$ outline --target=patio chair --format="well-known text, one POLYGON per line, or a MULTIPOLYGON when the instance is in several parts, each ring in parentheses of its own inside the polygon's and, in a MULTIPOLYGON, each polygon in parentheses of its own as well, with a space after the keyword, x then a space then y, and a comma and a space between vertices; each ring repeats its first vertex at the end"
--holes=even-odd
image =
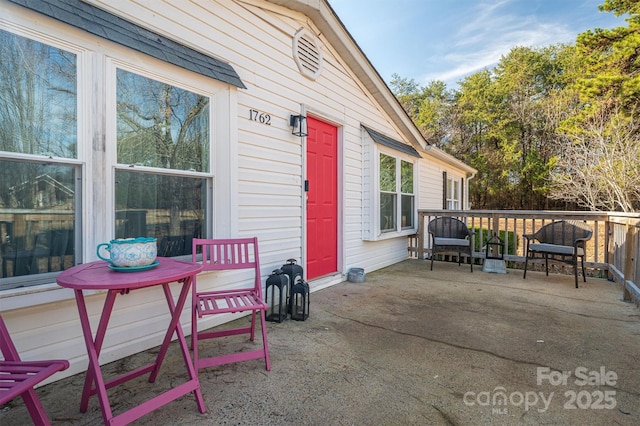
POLYGON ((2 277, 8 277, 8 272, 7 268, 8 262, 12 262, 12 266, 13 276, 20 276, 24 275, 35 274, 39 272, 40 260, 48 259, 50 255, 50 250, 46 232, 41 232, 31 238, 21 237, 15 238, 15 242, 11 244, 6 244, 2 256, 2 277))
POLYGON ((50 425, 47 415, 34 389, 35 386, 57 372, 67 369, 69 365, 68 361, 64 360, 30 361, 22 361, 12 341, 4 321, 0 314, 0 347, 4 360, 0 361, 0 406, 21 395, 34 424, 35 425, 50 425))
POLYGON ((251 284, 245 287, 213 291, 199 292, 194 278, 192 293, 193 298, 191 342, 196 370, 208 367, 254 359, 265 358, 266 370, 270 370, 270 363, 265 315, 268 307, 262 296, 259 261, 258 240, 254 238, 222 239, 204 239, 194 238, 192 244, 192 260, 197 263, 197 258, 200 254, 204 272, 211 271, 236 270, 253 270, 251 284), (262 333, 262 348, 205 358, 200 358, 198 344, 198 340, 245 334, 249 334, 251 342, 255 336, 256 318, 259 313, 262 333), (251 312, 251 325, 228 329, 208 331, 198 331, 197 320, 203 316, 244 312, 251 312))
POLYGON ((525 264, 523 279, 525 279, 527 271, 529 260, 534 259, 539 255, 545 259, 545 264, 546 274, 548 277, 549 270, 548 266, 549 256, 552 256, 551 260, 567 263, 572 265, 574 269, 575 283, 575 287, 578 288, 578 259, 580 257, 583 279, 586 283, 586 278, 584 266, 584 260, 586 249, 586 243, 592 236, 592 229, 584 223, 575 221, 556 221, 543 226, 539 230, 532 234, 525 234, 526 245, 525 264), (539 241, 535 244, 533 241, 539 241))
POLYGON ((431 244, 431 271, 433 268, 433 262, 436 255, 442 253, 457 253, 459 266, 461 264, 462 252, 468 255, 471 268, 471 272, 473 272, 473 266, 472 251, 474 243, 473 238, 475 232, 469 230, 465 223, 458 219, 453 217, 438 217, 430 221, 428 225, 428 232, 430 236, 431 244))

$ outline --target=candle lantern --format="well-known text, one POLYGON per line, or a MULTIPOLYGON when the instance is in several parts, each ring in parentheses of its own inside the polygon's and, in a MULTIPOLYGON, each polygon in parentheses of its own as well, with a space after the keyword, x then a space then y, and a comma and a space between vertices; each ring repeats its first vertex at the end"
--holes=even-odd
POLYGON ((498 236, 495 232, 494 235, 487 241, 485 249, 485 259, 495 259, 504 260, 504 244, 502 240, 498 236))
POLYGON ((310 292, 308 283, 301 280, 293 284, 292 289, 292 295, 290 301, 290 311, 292 320, 303 321, 307 319, 309 315, 310 303, 310 292))
POLYGON ((496 233, 487 241, 485 248, 485 259, 483 263, 483 272, 506 273, 506 266, 504 260, 504 242, 500 239, 496 233))
POLYGON ((266 284, 265 302, 268 306, 266 317, 266 320, 279 323, 287 318, 289 291, 289 277, 280 269, 275 269, 267 279, 266 284))
POLYGON ((293 286, 298 282, 303 280, 303 267, 296 264, 296 260, 292 258, 286 260, 286 264, 281 267, 281 269, 289 278, 289 291, 290 293, 289 298, 290 302, 289 307, 289 313, 292 314, 291 307, 291 302, 293 294, 293 286))

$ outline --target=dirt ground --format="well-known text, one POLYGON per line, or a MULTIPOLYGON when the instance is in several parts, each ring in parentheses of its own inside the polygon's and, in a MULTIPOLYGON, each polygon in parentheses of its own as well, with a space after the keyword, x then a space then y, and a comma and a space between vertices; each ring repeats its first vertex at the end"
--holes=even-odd
MULTIPOLYGON (((207 410, 205 414, 199 413, 193 395, 187 395, 137 420, 136 425, 480 425, 488 424, 507 425, 640 425, 640 308, 622 300, 622 290, 614 283, 591 277, 576 290, 572 275, 550 275, 532 271, 524 281, 520 270, 508 270, 507 274, 484 273, 479 266, 470 274, 468 266, 436 262, 431 272, 426 261, 410 260, 366 275, 365 283, 345 283, 312 293, 309 320, 268 324, 272 369, 268 373, 260 359, 201 370, 199 376, 207 410)), ((83 375, 76 375, 37 389, 53 425, 94 425, 103 422, 96 397, 91 400, 87 414, 78 411, 83 375)), ((158 380, 151 385, 142 378, 117 387, 109 392, 113 410, 117 414, 148 397, 176 385, 185 378, 184 363, 173 343, 158 380)), ((29 418, 20 399, 0 408, 1 426, 29 424, 29 418)), ((102 367, 106 377, 153 361, 154 349, 102 367)), ((223 343, 207 342, 200 347, 202 352, 257 345, 237 338, 223 343)))

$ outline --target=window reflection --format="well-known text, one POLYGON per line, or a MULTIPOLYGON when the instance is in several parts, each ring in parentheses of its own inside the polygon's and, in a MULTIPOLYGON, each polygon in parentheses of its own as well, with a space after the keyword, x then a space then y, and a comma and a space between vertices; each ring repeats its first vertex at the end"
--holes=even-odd
POLYGON ((401 228, 412 228, 414 220, 414 194, 413 164, 403 160, 401 162, 401 190, 402 194, 401 211, 402 219, 401 228))
POLYGON ((80 222, 74 212, 82 197, 76 190, 77 166, 60 162, 78 158, 77 143, 77 55, 31 39, 0 30, 0 159, 0 201, 0 254, 2 289, 40 283, 37 279, 12 278, 60 271, 73 265, 79 260, 76 255, 76 234, 80 222), (41 158, 51 158, 51 162, 44 164, 41 158), (11 153, 11 159, 7 159, 6 153, 11 153))
POLYGON ((117 73, 117 161, 120 165, 115 177, 116 210, 115 215, 116 238, 124 238, 145 236, 158 238, 158 256, 168 257, 190 254, 192 238, 204 236, 207 179, 199 172, 209 172, 210 141, 209 98, 172 85, 119 69, 117 73), (144 166, 136 171, 135 166, 144 166), (134 166, 130 171, 128 165, 134 166))
POLYGON ((393 157, 384 154, 380 154, 380 190, 388 192, 396 192, 396 159, 393 157))
POLYGON ((119 69, 117 73, 117 156, 119 164, 137 165, 167 169, 209 172, 209 98, 177 87, 119 69))
POLYGON ((395 230, 396 226, 395 220, 396 214, 396 194, 391 194, 381 193, 380 200, 380 227, 381 231, 395 230))
POLYGON ((74 167, 68 166, 23 163, 11 161, 0 161, 0 181, 3 188, 0 197, 0 247, 2 267, 2 278, 61 271, 75 264, 75 211, 76 197, 74 185, 76 173, 74 167))
POLYGON ((413 228, 414 224, 414 210, 415 206, 414 187, 414 164, 405 160, 401 160, 395 157, 380 153, 380 232, 398 231, 398 224, 403 229, 413 228), (398 222, 398 214, 400 214, 400 225, 398 222))
POLYGON ((116 238, 127 238, 143 236, 156 237, 158 241, 158 256, 167 257, 190 254, 192 239, 202 237, 205 209, 206 180, 202 178, 192 178, 133 172, 117 171, 116 176, 116 238))
POLYGON ((77 84, 76 55, 48 45, 0 30, 0 124, 0 151, 28 154, 34 154, 65 158, 77 158, 77 84))

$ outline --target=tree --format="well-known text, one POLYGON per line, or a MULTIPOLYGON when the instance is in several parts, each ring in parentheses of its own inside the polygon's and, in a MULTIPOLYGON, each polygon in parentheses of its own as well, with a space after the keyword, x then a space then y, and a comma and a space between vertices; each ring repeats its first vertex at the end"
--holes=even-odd
POLYGON ((523 47, 516 47, 503 57, 493 71, 485 70, 475 73, 464 79, 455 95, 450 134, 445 150, 466 161, 479 171, 471 184, 472 203, 479 208, 551 208, 548 196, 551 169, 556 163, 556 147, 562 136, 556 131, 563 116, 550 101, 563 98, 561 94, 566 82, 563 77, 565 62, 571 56, 566 54, 567 46, 559 45, 538 49, 523 47))
POLYGON ((615 98, 623 107, 627 111, 635 114, 639 113, 640 99, 640 3, 636 0, 605 0, 604 4, 598 7, 602 11, 613 12, 616 16, 629 15, 625 20, 629 26, 610 29, 598 29, 586 31, 578 36, 576 46, 579 53, 585 65, 583 76, 576 81, 581 94, 581 98, 587 107, 585 110, 587 114, 592 110, 594 114, 599 115, 600 107, 593 104, 592 100, 615 98))
POLYGON ((432 82, 426 87, 395 75, 392 84, 396 96, 428 141, 476 168, 478 172, 470 184, 470 199, 476 208, 546 209, 567 208, 567 204, 595 210, 627 210, 640 208, 640 152, 640 73, 640 0, 606 0, 599 10, 626 16, 627 26, 609 30, 597 29, 580 34, 575 45, 557 45, 540 48, 515 47, 503 57, 494 69, 477 72, 463 79, 458 90, 448 91, 442 82, 432 82))
POLYGON ((566 137, 558 167, 553 176, 553 189, 550 196, 557 199, 569 199, 591 210, 611 210, 634 211, 640 207, 640 127, 638 123, 640 108, 640 2, 627 0, 606 0, 599 10, 614 12, 616 16, 630 14, 626 19, 628 26, 609 30, 597 29, 578 35, 575 53, 579 60, 571 89, 577 95, 579 102, 574 115, 566 118, 562 124, 562 130, 566 137))
POLYGON ((408 79, 401 77, 397 74, 393 73, 390 88, 408 115, 415 121, 419 115, 419 111, 423 98, 423 91, 420 85, 413 79, 408 79))
POLYGON ((637 137, 640 127, 639 123, 621 111, 620 106, 613 106, 611 112, 604 106, 598 114, 591 114, 590 120, 583 122, 583 128, 569 133, 569 139, 558 165, 558 170, 554 178, 555 189, 550 195, 555 198, 576 203, 590 210, 619 211, 631 212, 639 207, 640 193, 640 144, 637 137))
POLYGON ((502 143, 502 135, 497 132, 497 124, 500 119, 499 103, 496 98, 495 86, 492 80, 491 73, 486 69, 469 76, 460 82, 460 87, 455 96, 451 116, 452 121, 450 136, 447 142, 443 147, 447 152, 466 162, 476 169, 477 173, 474 179, 470 181, 470 200, 473 205, 479 208, 491 208, 503 205, 505 196, 509 192, 501 190, 508 187, 508 181, 506 175, 501 172, 505 169, 504 157, 500 152, 500 147, 502 143))
POLYGON ((502 128, 505 140, 504 152, 512 155, 511 162, 508 166, 511 178, 515 183, 513 190, 513 207, 518 208, 538 209, 550 207, 548 195, 550 171, 555 161, 556 146, 560 137, 557 130, 559 122, 554 120, 552 115, 546 114, 555 112, 548 103, 566 86, 563 77, 567 55, 563 53, 569 48, 563 44, 541 48, 516 47, 503 57, 495 70, 495 82, 504 104, 501 112, 502 118, 502 128))
POLYGON ((393 74, 390 85, 395 96, 420 130, 426 141, 430 144, 440 146, 443 142, 448 133, 448 129, 450 125, 449 114, 451 106, 451 93, 447 91, 446 84, 441 81, 432 81, 425 87, 420 86, 413 78, 409 80, 393 74))

